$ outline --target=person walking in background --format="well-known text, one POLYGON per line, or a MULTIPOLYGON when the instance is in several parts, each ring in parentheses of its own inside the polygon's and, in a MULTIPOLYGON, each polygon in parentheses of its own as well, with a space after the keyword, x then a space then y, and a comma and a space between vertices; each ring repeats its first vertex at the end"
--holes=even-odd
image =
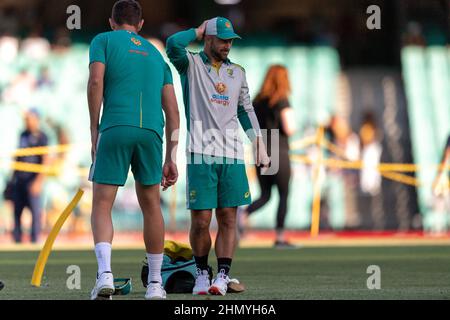
MULTIPOLYGON (((375 116, 371 111, 364 114, 359 134, 361 145, 361 158, 363 166, 360 173, 360 185, 362 196, 360 200, 361 204, 360 211, 363 216, 365 211, 369 211, 372 221, 366 221, 367 225, 372 225, 374 229, 383 229, 385 225, 381 189, 382 178, 378 168, 381 158, 382 150, 381 135, 377 126, 375 116)), ((361 225, 365 225, 364 220, 361 225)))
MULTIPOLYGON (((16 170, 13 174, 12 181, 12 199, 14 207, 14 223, 13 238, 16 243, 22 243, 22 232, 21 219, 22 213, 25 207, 29 208, 32 214, 31 237, 31 242, 36 243, 38 239, 41 228, 41 214, 42 210, 41 195, 43 189, 44 177, 43 173, 20 171, 16 170)), ((44 146, 48 145, 48 139, 45 133, 40 130, 40 115, 37 109, 33 108, 26 112, 25 119, 25 131, 21 133, 20 138, 19 148, 28 148, 44 146)), ((15 161, 28 163, 45 165, 47 162, 47 155, 31 155, 29 156, 18 156, 15 161)))
POLYGON ((91 299, 110 299, 115 289, 111 266, 111 246, 114 234, 111 212, 118 188, 126 183, 130 165, 136 182, 136 193, 143 215, 143 234, 149 267, 149 274, 145 299, 166 299, 166 293, 162 285, 161 266, 163 261, 164 223, 160 205, 160 183, 166 189, 177 181, 176 150, 178 139, 179 115, 170 68, 156 48, 138 34, 143 25, 141 5, 134 0, 120 0, 114 4, 110 21, 112 31, 99 34, 92 41, 90 47, 89 81, 87 91, 90 119, 92 151, 92 163, 89 178, 93 183, 93 200, 91 221, 98 267, 96 283, 91 293, 91 299), (166 153, 164 165, 162 151, 164 124, 163 110, 166 117, 166 153), (100 125, 99 120, 102 103, 103 111, 100 125))
POLYGON ((273 140, 271 142, 271 130, 279 130, 279 171, 274 175, 265 175, 261 174, 261 168, 257 167, 256 170, 261 192, 260 197, 245 209, 239 211, 240 229, 242 232, 247 223, 248 216, 264 206, 270 199, 273 185, 277 187, 279 195, 279 201, 276 218, 276 234, 275 247, 289 247, 293 246, 285 239, 284 231, 286 215, 288 208, 289 185, 291 174, 291 170, 289 156, 289 143, 288 138, 296 131, 295 116, 288 100, 291 89, 287 68, 281 65, 273 65, 269 69, 266 75, 260 91, 253 102, 257 117, 262 129, 267 129, 267 147, 269 152, 269 156, 274 162, 277 157, 272 157, 271 153, 273 140))

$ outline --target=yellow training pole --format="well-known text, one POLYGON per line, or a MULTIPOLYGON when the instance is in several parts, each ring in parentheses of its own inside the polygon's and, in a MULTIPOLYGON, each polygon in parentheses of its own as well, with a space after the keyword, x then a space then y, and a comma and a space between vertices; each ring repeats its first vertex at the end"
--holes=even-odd
POLYGON ((317 138, 317 146, 319 149, 319 153, 318 160, 315 167, 313 175, 313 190, 314 194, 313 199, 312 214, 310 235, 313 237, 317 236, 319 234, 320 214, 321 187, 321 180, 320 173, 321 167, 323 163, 323 153, 322 149, 324 138, 324 129, 322 126, 318 129, 317 138))
POLYGON ((38 287, 41 285, 41 281, 43 273, 47 260, 52 248, 55 239, 64 223, 74 208, 78 203, 82 196, 84 192, 83 190, 79 189, 77 193, 62 213, 55 224, 47 238, 45 243, 40 253, 33 272, 31 283, 31 285, 38 287))

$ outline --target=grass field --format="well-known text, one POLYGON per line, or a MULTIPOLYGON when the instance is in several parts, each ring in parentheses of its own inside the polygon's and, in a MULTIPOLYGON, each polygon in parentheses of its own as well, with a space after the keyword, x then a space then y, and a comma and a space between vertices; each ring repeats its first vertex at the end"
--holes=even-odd
MULTIPOLYGON (((232 277, 236 277, 246 285, 247 289, 244 293, 228 295, 224 297, 194 297, 189 294, 168 294, 169 299, 298 299, 450 299, 450 248, 446 246, 415 246, 391 247, 320 247, 291 250, 261 249, 239 249, 233 262, 232 277), (378 265, 381 270, 381 290, 369 290, 366 285, 369 275, 366 268, 370 265, 378 265)), ((0 251, 0 278, 5 284, 5 288, 0 291, 0 300, 9 299, 88 299, 93 284, 96 271, 96 261, 93 251, 55 251, 51 253, 45 271, 43 287, 35 288, 30 285, 31 276, 39 251, 0 251), (68 265, 78 265, 81 270, 81 290, 69 290, 66 286, 66 281, 69 276, 66 272, 68 265)), ((137 250, 113 250, 113 271, 115 277, 133 277, 133 289, 131 294, 124 296, 115 296, 114 299, 131 299, 142 300, 145 292, 140 280, 141 262, 144 256, 143 251, 137 250)), ((215 266, 214 253, 210 262, 215 266)))

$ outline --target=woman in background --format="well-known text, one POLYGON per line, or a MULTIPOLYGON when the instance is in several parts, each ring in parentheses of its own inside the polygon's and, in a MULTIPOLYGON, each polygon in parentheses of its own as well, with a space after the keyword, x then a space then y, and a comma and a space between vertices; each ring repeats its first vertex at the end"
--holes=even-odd
POLYGON ((291 173, 289 155, 289 148, 288 137, 294 133, 295 129, 295 117, 289 103, 288 99, 291 89, 289 81, 287 68, 281 65, 272 65, 269 69, 266 75, 260 91, 253 102, 254 107, 261 129, 267 129, 267 150, 272 162, 279 161, 278 172, 274 175, 262 175, 260 167, 256 167, 257 175, 261 190, 260 198, 255 201, 244 210, 240 210, 240 231, 246 225, 247 217, 270 201, 272 186, 276 184, 279 194, 279 202, 276 221, 276 236, 275 247, 293 247, 285 238, 284 233, 284 227, 288 204, 289 185, 291 173), (279 156, 271 155, 272 151, 271 130, 279 130, 279 156))

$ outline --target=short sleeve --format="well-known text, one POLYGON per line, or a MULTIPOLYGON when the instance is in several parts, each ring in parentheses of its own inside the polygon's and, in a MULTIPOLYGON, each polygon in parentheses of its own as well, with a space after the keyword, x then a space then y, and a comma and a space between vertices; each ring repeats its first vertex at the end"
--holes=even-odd
POLYGON ((107 38, 105 34, 98 34, 92 41, 90 45, 89 54, 89 64, 93 63, 94 62, 100 62, 104 64, 106 64, 106 50, 107 38))
POLYGON ((281 112, 284 109, 289 107, 290 105, 289 101, 287 100, 289 99, 281 99, 276 105, 276 109, 281 112))
POLYGON ((173 84, 173 79, 171 70, 168 64, 166 63, 164 63, 164 81, 163 85, 172 84, 173 84))

